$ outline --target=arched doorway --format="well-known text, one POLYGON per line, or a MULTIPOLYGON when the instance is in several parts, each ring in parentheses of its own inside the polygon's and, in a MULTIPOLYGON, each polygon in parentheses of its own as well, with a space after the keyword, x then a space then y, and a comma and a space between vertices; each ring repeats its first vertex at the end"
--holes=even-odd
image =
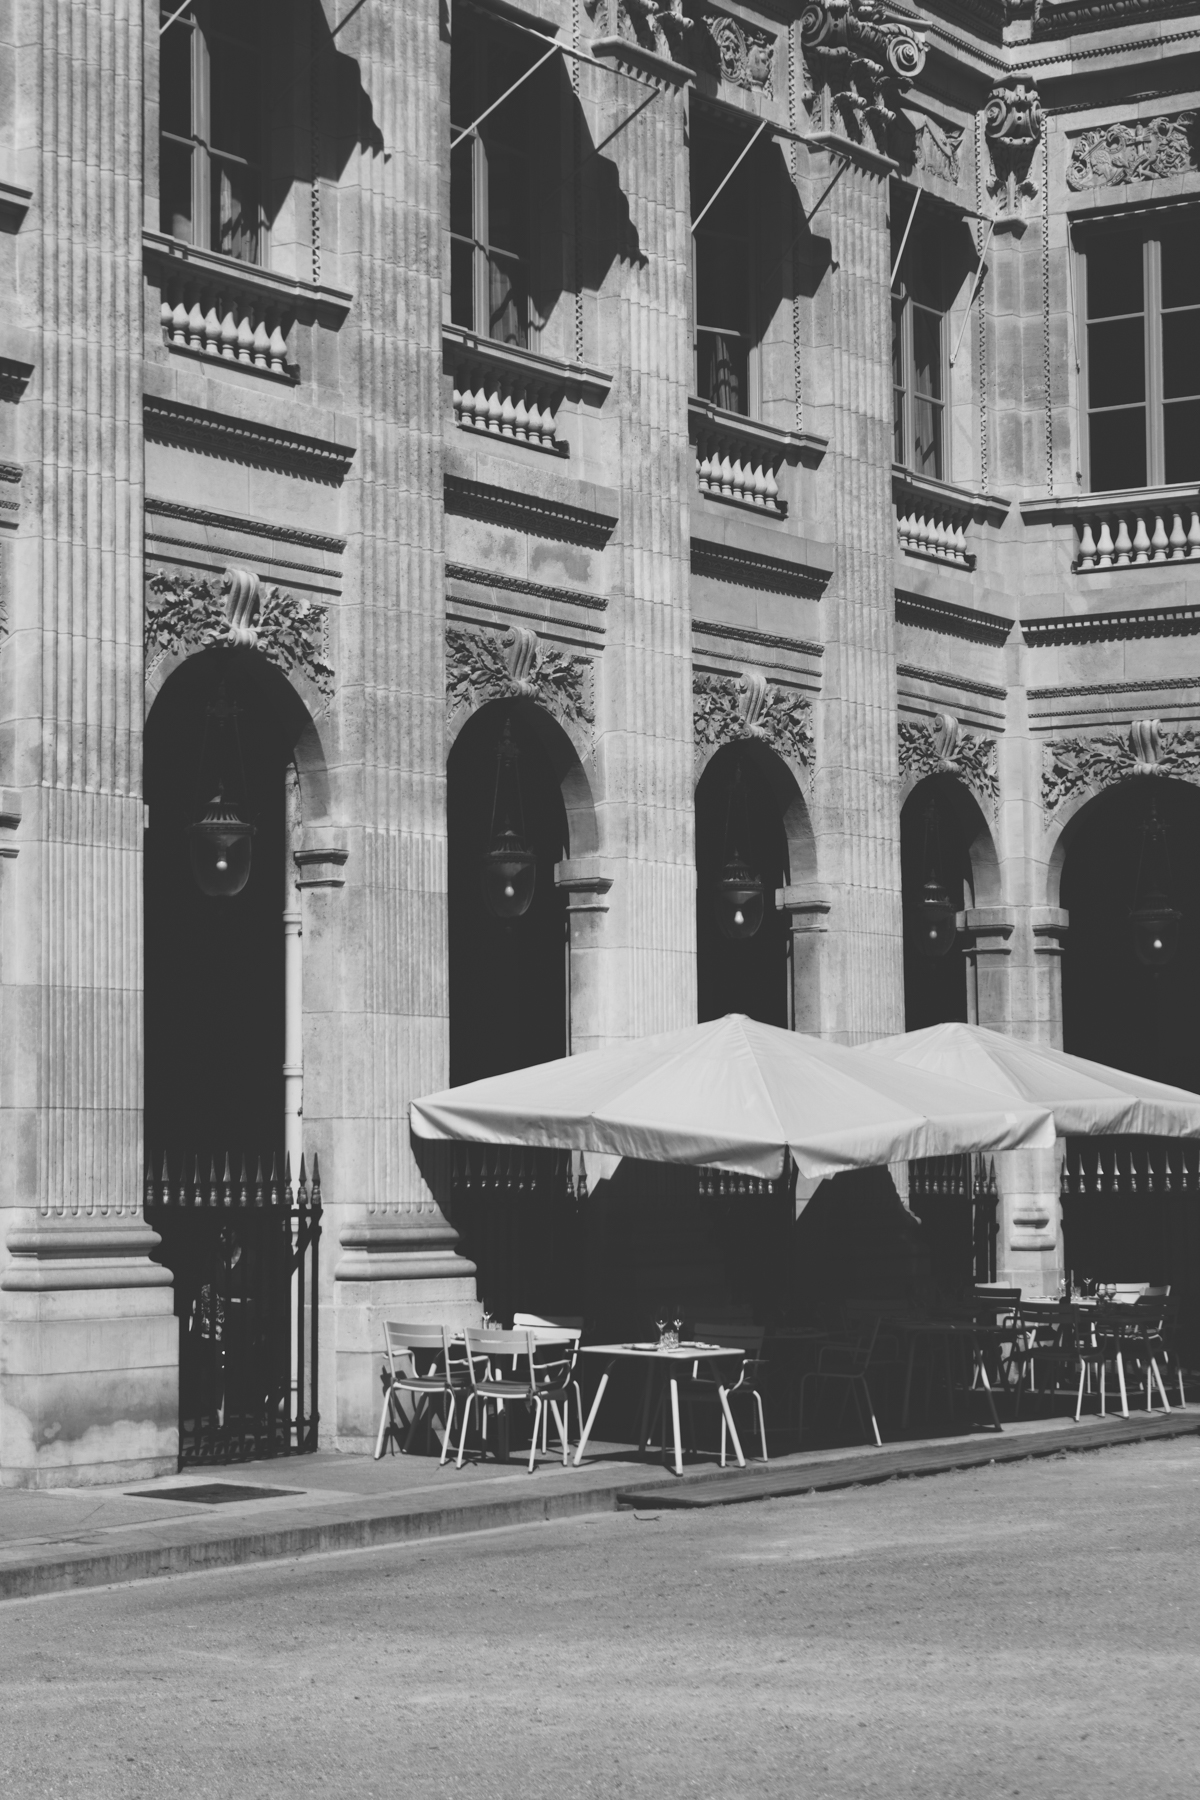
MULTIPOLYGON (((766 762, 779 763, 769 748, 736 742, 718 749, 705 768, 696 789, 697 957, 698 1020, 702 1023, 735 1011, 782 1028, 789 1024, 788 921, 776 905, 776 892, 790 881, 788 842, 781 805, 766 762), (749 935, 729 935, 730 918, 737 910, 722 899, 721 884, 739 864, 761 888, 761 922, 749 935)), ((777 771, 790 782, 790 776, 780 763, 777 771)))
MULTIPOLYGON (((1063 1038, 1067 1051, 1200 1092, 1200 1038, 1195 1025, 1200 998, 1200 791, 1190 784, 1161 777, 1141 777, 1123 782, 1087 802, 1066 824, 1051 867, 1061 871, 1059 897, 1069 919, 1062 962, 1063 1038), (1134 913, 1158 886, 1177 917, 1177 946, 1166 962, 1139 957, 1134 913)), ((1195 1343, 1200 1283, 1200 1221, 1194 1198, 1161 1177, 1160 1147, 1126 1140, 1092 1141, 1082 1146, 1082 1169, 1109 1169, 1083 1194, 1064 1194, 1064 1236, 1067 1265, 1073 1278, 1169 1284, 1184 1304, 1195 1343), (1130 1180, 1125 1173, 1131 1158, 1158 1171, 1130 1180)))
POLYGON ((975 802, 950 775, 933 775, 916 784, 901 810, 901 859, 904 935, 905 1028, 909 1030, 969 1018, 968 971, 952 916, 974 904, 974 876, 970 849, 977 822, 975 802), (934 888, 939 888, 950 913, 944 923, 931 915, 934 888))
MULTIPOLYGON (((555 883, 555 866, 570 853, 578 758, 557 724, 531 701, 489 702, 466 722, 451 748, 447 769, 450 1079, 455 1085, 562 1057, 569 1050, 567 896, 555 883), (489 902, 484 872, 488 851, 509 828, 534 858, 530 903, 516 916, 496 916, 494 891, 489 902)), ((570 1183, 571 1158, 552 1152, 463 1151, 456 1152, 449 1211, 465 1252, 476 1264, 479 1296, 491 1314, 507 1321, 517 1309, 557 1315, 582 1312, 582 1223, 570 1183)))

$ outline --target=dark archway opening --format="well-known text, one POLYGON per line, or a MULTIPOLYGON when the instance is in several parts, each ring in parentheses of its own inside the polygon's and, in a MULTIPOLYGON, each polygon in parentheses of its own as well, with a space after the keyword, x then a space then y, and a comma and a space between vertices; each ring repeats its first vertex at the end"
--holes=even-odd
POLYGON ((697 983, 698 1021, 705 1022, 735 1011, 780 1028, 789 1025, 788 988, 788 930, 786 916, 776 908, 775 895, 789 880, 787 842, 778 802, 749 745, 735 744, 721 748, 706 766, 696 790, 697 941, 697 983), (719 923, 718 887, 729 859, 737 852, 763 886, 762 924, 752 937, 725 937, 719 923))
MULTIPOLYGON (((555 865, 569 853, 569 826, 560 780, 547 745, 558 728, 528 702, 488 704, 465 725, 447 762, 450 1075, 456 1085, 559 1058, 568 1051, 566 895, 555 886, 555 865), (537 859, 532 901, 524 915, 506 920, 492 915, 484 901, 483 861, 494 831, 498 756, 506 724, 515 747, 523 836, 537 859)), ((452 1221, 461 1234, 463 1250, 476 1264, 479 1297, 492 1315, 508 1322, 515 1310, 574 1315, 582 1311, 582 1221, 570 1188, 570 1160, 555 1152, 482 1151, 463 1158, 452 1192, 452 1221)))
MULTIPOLYGON (((1200 1092, 1200 1035, 1195 1027, 1200 996, 1200 792, 1188 784, 1161 778, 1129 780, 1095 799, 1068 825, 1060 893, 1069 921, 1062 966, 1064 1047, 1071 1053, 1200 1092), (1136 956, 1131 912, 1136 904, 1145 830, 1152 808, 1166 831, 1168 901, 1180 912, 1178 948, 1166 967, 1148 968, 1136 956)), ((1066 1262, 1074 1280, 1169 1283, 1184 1305, 1193 1338, 1200 1290, 1200 1200, 1157 1174, 1133 1185, 1116 1179, 1083 1196, 1063 1196, 1066 1262)), ((1151 1146, 1092 1143, 1082 1146, 1086 1163, 1099 1151, 1107 1168, 1151 1146)), ((1157 1170, 1163 1165, 1157 1150, 1150 1159, 1157 1170)))
POLYGON ((304 709, 284 680, 253 651, 219 650, 192 657, 169 678, 151 710, 145 733, 145 787, 148 810, 144 871, 145 918, 146 1148, 151 1159, 199 1155, 202 1165, 230 1154, 236 1176, 241 1155, 270 1157, 281 1145, 283 1112, 283 929, 285 850, 285 778, 304 709), (217 780, 255 829, 249 879, 241 892, 227 899, 201 893, 190 866, 188 826, 204 813, 217 780), (210 715, 222 687, 237 714, 222 726, 210 715))
POLYGON ((965 815, 967 803, 951 777, 932 776, 916 786, 901 811, 901 864, 903 901, 905 1030, 914 1030, 949 1021, 966 1021, 969 1016, 967 970, 959 941, 954 937, 944 954, 929 956, 923 950, 929 932, 922 905, 931 872, 937 875, 952 906, 958 911, 973 904, 969 825, 965 815))

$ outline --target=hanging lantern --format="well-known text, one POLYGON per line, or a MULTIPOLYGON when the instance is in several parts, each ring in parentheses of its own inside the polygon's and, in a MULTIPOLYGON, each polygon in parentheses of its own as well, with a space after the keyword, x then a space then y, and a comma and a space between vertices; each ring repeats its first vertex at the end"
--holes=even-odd
POLYGON ((725 840, 725 862, 716 890, 716 912, 719 929, 726 938, 737 940, 753 937, 760 929, 764 913, 763 883, 742 855, 737 845, 738 828, 740 824, 741 770, 739 765, 729 791, 725 840))
POLYGON ((486 909, 495 917, 508 920, 524 915, 532 903, 536 880, 536 856, 525 839, 519 775, 519 751, 512 739, 510 723, 506 720, 498 748, 491 837, 483 857, 481 870, 483 898, 486 909))
POLYGON ((1133 927, 1134 951, 1139 962, 1153 970, 1170 963, 1178 949, 1181 913, 1169 903, 1170 874, 1165 825, 1158 819, 1156 808, 1152 800, 1150 814, 1143 828, 1142 846, 1134 904, 1130 916, 1133 927))
POLYGON ((951 950, 957 938, 957 910, 943 881, 939 822, 936 803, 931 799, 925 811, 923 864, 925 877, 920 899, 916 911, 916 948, 928 959, 939 959, 951 950))
POLYGON ((243 890, 249 879, 254 825, 243 820, 218 787, 204 816, 189 826, 189 848, 192 873, 202 892, 211 897, 231 898, 243 890))

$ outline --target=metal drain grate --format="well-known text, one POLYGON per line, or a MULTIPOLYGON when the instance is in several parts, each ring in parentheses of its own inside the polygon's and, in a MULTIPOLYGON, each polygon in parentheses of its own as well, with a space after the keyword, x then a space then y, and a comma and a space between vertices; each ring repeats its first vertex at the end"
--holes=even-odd
POLYGON ((179 1487, 129 1491, 128 1497, 164 1499, 210 1505, 216 1505, 298 1495, 302 1490, 285 1490, 222 1482, 186 1484, 179 1487))

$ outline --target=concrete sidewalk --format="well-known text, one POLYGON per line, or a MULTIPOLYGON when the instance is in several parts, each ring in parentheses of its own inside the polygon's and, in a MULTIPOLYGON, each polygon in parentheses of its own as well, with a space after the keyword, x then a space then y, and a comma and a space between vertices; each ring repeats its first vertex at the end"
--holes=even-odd
POLYGON ((681 1478, 665 1477, 662 1464, 618 1446, 591 1444, 581 1469, 545 1458, 531 1477, 521 1462, 441 1468, 432 1456, 370 1458, 323 1451, 311 1456, 201 1469, 146 1484, 44 1491, 0 1490, 0 1600, 272 1559, 374 1546, 560 1519, 627 1506, 709 1506, 797 1494, 1020 1458, 1096 1449, 1145 1438, 1200 1433, 1200 1405, 1129 1418, 1029 1420, 992 1432, 801 1453, 721 1471, 712 1460, 693 1463, 681 1478))

